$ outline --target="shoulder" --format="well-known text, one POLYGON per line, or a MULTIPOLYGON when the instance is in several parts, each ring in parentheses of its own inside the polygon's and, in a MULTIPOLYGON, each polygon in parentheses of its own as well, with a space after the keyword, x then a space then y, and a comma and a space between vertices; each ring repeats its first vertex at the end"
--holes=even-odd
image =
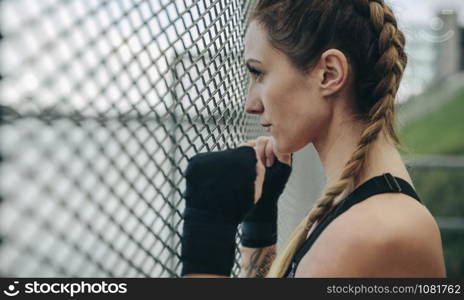
POLYGON ((355 205, 339 216, 325 229, 299 264, 295 277, 432 277, 439 277, 445 275, 440 233, 437 223, 426 207, 411 197, 401 194, 380 194, 355 205))

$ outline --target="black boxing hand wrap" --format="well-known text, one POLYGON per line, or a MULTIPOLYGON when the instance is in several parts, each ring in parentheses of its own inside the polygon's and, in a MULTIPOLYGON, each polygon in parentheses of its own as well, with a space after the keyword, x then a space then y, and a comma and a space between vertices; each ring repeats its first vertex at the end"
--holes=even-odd
POLYGON ((265 179, 264 179, 262 196, 257 203, 245 218, 241 226, 242 230, 242 238, 241 242, 243 246, 253 248, 260 248, 272 245, 277 243, 277 230, 278 208, 278 200, 284 189, 291 173, 292 167, 277 160, 271 167, 266 167, 265 179))
POLYGON ((235 239, 238 225, 253 206, 254 200, 256 173, 256 157, 255 150, 251 147, 246 146, 228 150, 204 153, 199 153, 190 159, 186 171, 186 190, 185 194, 186 204, 184 215, 183 233, 181 239, 182 246, 181 255, 181 260, 183 264, 181 276, 190 273, 217 274, 229 276, 233 266, 235 254, 235 239))

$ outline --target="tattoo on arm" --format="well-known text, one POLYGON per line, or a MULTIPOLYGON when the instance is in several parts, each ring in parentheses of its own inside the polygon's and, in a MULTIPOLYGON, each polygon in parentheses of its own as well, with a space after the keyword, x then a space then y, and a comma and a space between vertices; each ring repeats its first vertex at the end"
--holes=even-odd
POLYGON ((248 248, 242 247, 242 268, 240 277, 252 278, 264 278, 267 274, 270 268, 270 267, 276 256, 276 249, 275 244, 271 246, 262 248, 248 248))

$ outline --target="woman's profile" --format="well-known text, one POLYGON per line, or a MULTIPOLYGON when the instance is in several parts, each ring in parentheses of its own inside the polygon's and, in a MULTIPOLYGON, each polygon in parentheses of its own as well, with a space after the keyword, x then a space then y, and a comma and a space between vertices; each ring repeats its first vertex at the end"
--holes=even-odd
POLYGON ((251 77, 245 108, 246 113, 260 115, 261 124, 269 129, 270 136, 243 143, 239 148, 213 153, 203 153, 190 160, 187 172, 186 208, 182 247, 183 277, 229 277, 233 262, 237 225, 242 224, 244 232, 241 254, 241 277, 446 277, 440 232, 434 218, 421 202, 397 148, 400 144, 395 131, 395 97, 407 64, 404 35, 399 29, 394 13, 382 0, 283 0, 279 1, 261 0, 251 13, 245 39, 244 59, 251 77), (277 201, 291 172, 291 154, 309 145, 313 143, 324 168, 327 184, 321 196, 278 253, 276 247, 277 201))

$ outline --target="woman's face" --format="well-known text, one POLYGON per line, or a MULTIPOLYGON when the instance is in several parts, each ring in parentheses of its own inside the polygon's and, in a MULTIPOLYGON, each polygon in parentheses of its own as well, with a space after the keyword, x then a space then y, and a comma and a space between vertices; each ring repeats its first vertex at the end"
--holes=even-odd
POLYGON ((246 113, 262 115, 260 120, 261 124, 271 124, 270 133, 275 141, 275 150, 282 153, 292 153, 301 149, 315 140, 318 134, 323 134, 330 120, 332 110, 328 101, 320 95, 317 73, 313 71, 309 74, 304 74, 292 66, 286 55, 271 46, 267 39, 267 32, 254 20, 250 24, 245 37, 245 61, 250 72, 251 79, 245 106, 246 113))

